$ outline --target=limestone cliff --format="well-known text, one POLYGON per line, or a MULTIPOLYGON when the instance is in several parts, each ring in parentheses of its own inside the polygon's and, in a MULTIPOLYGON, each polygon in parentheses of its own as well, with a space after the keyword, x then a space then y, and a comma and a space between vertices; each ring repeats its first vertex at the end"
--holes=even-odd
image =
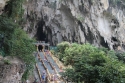
POLYGON ((109 5, 111 0, 110 1, 106 0, 34 0, 30 1, 26 0, 28 1, 24 4, 25 12, 24 17, 26 22, 25 22, 24 26, 24 30, 28 32, 31 38, 35 36, 38 40, 45 40, 49 42, 54 45, 62 41, 76 42, 81 43, 86 43, 88 42, 97 46, 103 46, 112 49, 124 49, 124 42, 125 42, 124 38, 125 33, 124 32, 124 10, 120 8, 113 6, 111 6, 109 5), (40 37, 40 35, 44 37, 45 38, 40 37))
POLYGON ((113 5, 113 0, 27 0, 24 4, 23 8, 25 9, 24 16, 25 21, 24 21, 23 25, 23 29, 31 36, 29 37, 35 37, 39 40, 43 40, 47 42, 50 42, 51 45, 56 45, 56 44, 61 42, 62 41, 76 42, 81 43, 86 43, 88 42, 94 45, 98 46, 102 46, 106 47, 110 49, 119 49, 124 50, 125 48, 125 44, 124 46, 125 40, 125 22, 124 7, 124 3, 122 0, 118 0, 121 2, 119 2, 120 6, 118 5, 113 5))

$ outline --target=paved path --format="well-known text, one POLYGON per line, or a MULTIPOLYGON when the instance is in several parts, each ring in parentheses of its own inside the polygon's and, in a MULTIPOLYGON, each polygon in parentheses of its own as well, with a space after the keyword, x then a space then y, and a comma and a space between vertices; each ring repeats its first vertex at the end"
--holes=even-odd
MULTIPOLYGON (((47 56, 45 52, 45 54, 42 52, 38 52, 38 53, 35 58, 37 64, 37 68, 39 69, 36 69, 40 71, 38 72, 39 71, 35 72, 34 72, 36 79, 37 77, 40 82, 40 73, 42 75, 44 70, 45 72, 46 70, 47 69, 48 69, 48 73, 47 71, 46 74, 50 73, 48 74, 53 75, 54 73, 54 75, 59 73, 59 69, 60 70, 58 66, 53 59, 51 55, 47 54, 47 56), (55 72, 56 69, 57 72, 55 72), (38 56, 38 55, 39 55, 40 56, 38 56), (46 57, 45 58, 45 56, 46 56, 46 57), (38 58, 39 57, 39 60, 38 58), (40 62, 40 60, 41 60, 41 61, 40 62), (47 60, 48 60, 48 61, 47 62, 47 60)), ((51 82, 54 83, 65 83, 63 82, 51 82)), ((48 78, 51 79, 51 78, 52 77, 48 78)), ((49 82, 47 83, 52 83, 50 82, 49 82)), ((58 81, 59 81, 59 80, 58 79, 58 81)), ((41 81, 41 83, 42 83, 42 82, 41 81)))
POLYGON ((35 66, 34 72, 34 76, 38 81, 40 83, 40 80, 37 69, 36 68, 35 66))
POLYGON ((51 66, 50 64, 45 57, 43 53, 44 52, 39 52, 40 56, 46 67, 49 71, 49 73, 53 74, 54 72, 54 71, 51 66))
POLYGON ((58 66, 52 58, 50 54, 47 54, 47 57, 51 64, 56 68, 57 72, 61 71, 60 70, 58 66))

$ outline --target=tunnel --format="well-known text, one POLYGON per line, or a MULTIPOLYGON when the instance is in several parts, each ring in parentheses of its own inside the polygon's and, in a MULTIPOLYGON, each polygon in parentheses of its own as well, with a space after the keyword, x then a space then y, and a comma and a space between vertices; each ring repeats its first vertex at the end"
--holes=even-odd
POLYGON ((38 48, 39 51, 42 51, 43 47, 42 45, 39 45, 38 48))

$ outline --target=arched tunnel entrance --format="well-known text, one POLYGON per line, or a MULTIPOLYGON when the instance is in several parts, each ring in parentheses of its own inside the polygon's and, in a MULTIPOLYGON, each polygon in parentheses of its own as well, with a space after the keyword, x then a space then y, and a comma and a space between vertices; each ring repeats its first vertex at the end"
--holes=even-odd
POLYGON ((36 35, 36 39, 39 41, 45 41, 45 43, 50 43, 48 44, 52 45, 52 41, 51 43, 52 39, 52 32, 50 28, 46 26, 45 27, 45 23, 42 19, 39 23, 38 21, 38 26, 36 35))
POLYGON ((39 51, 42 51, 43 50, 43 46, 41 45, 39 45, 38 48, 39 51))

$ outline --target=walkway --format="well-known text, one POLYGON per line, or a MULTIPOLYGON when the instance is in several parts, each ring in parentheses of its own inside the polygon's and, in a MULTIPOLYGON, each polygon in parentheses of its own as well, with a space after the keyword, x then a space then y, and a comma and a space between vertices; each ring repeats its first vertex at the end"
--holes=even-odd
POLYGON ((35 77, 39 79, 37 80, 41 83, 64 83, 60 77, 59 74, 60 69, 59 68, 55 61, 54 61, 52 57, 49 53, 50 52, 38 52, 36 56, 35 54, 36 57, 35 58, 37 63, 36 64, 36 68, 37 72, 35 72, 35 77), (44 82, 42 79, 43 72, 47 73, 46 74, 46 78, 47 77, 44 82))

